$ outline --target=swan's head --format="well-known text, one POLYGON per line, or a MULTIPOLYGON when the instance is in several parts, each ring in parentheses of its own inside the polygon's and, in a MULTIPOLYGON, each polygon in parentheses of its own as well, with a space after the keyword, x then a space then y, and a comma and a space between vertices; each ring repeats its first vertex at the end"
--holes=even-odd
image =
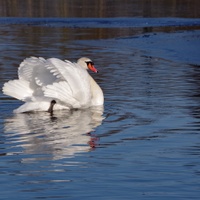
POLYGON ((78 59, 77 63, 84 68, 88 70, 88 69, 96 73, 98 73, 98 71, 94 66, 94 64, 91 59, 90 59, 86 57, 81 57, 83 58, 78 59))

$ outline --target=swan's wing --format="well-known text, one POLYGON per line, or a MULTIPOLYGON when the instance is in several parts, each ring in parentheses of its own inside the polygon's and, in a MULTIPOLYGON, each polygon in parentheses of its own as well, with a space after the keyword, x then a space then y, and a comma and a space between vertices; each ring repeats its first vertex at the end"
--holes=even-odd
POLYGON ((34 74, 35 74, 38 67, 44 65, 46 61, 44 58, 43 58, 29 57, 31 58, 26 58, 22 63, 21 61, 20 67, 18 69, 18 73, 19 79, 23 79, 27 81, 31 81, 29 80, 32 79, 34 74))
POLYGON ((2 89, 3 93, 6 95, 11 96, 15 98, 23 101, 27 101, 31 100, 30 98, 32 97, 33 91, 29 86, 29 82, 25 80, 11 80, 4 84, 3 88, 2 89))
POLYGON ((46 67, 47 63, 45 59, 40 57, 39 58, 33 57, 29 57, 31 58, 26 58, 20 65, 19 69, 18 70, 18 75, 20 80, 25 80, 29 82, 30 83, 30 87, 34 90, 38 89, 40 87, 47 86, 45 85, 51 84, 56 81, 57 77, 52 74, 46 67))
MULTIPOLYGON (((36 99, 41 101, 42 99, 44 100, 47 98, 44 98, 44 89, 45 89, 47 85, 52 85, 53 83, 61 81, 60 76, 53 73, 48 69, 49 62, 43 58, 42 57, 36 58, 38 57, 29 57, 31 58, 26 58, 20 65, 18 72, 19 79, 20 81, 24 81, 29 83, 29 89, 33 91, 29 99, 36 99)), ((27 100, 26 98, 25 101, 27 100)))
POLYGON ((60 81, 62 82, 55 83, 51 85, 49 85, 45 88, 44 92, 44 96, 52 99, 56 100, 58 104, 64 105, 69 108, 80 108, 81 106, 80 102, 76 99, 74 98, 71 90, 69 86, 68 82, 64 81, 60 81))
MULTIPOLYGON (((9 96, 11 96, 20 100, 24 101, 28 101, 33 100, 34 96, 35 93, 39 93, 40 88, 42 84, 39 79, 40 71, 42 71, 41 75, 45 73, 44 72, 45 68, 43 67, 46 61, 42 58, 31 57, 24 60, 20 65, 18 69, 18 75, 19 79, 10 81, 4 84, 3 89, 3 93, 9 96)), ((48 73, 52 76, 50 72, 48 73)))
POLYGON ((47 97, 58 96, 56 97, 61 98, 66 101, 67 103, 69 99, 73 99, 73 103, 75 100, 80 103, 81 107, 86 105, 90 102, 91 98, 91 90, 90 86, 89 75, 86 70, 82 68, 82 67, 75 63, 71 63, 70 61, 65 61, 65 62, 59 59, 53 58, 51 58, 47 60, 47 64, 46 66, 49 71, 55 76, 59 78, 59 80, 63 80, 65 82, 60 82, 51 86, 48 86, 46 91, 45 92, 45 96, 47 97), (59 90, 56 93, 56 86, 60 89, 65 86, 65 89, 59 90), (52 95, 54 90, 55 94, 56 95, 52 95), (50 90, 51 87, 51 92, 46 92, 50 90), (65 84, 63 83, 66 82, 65 84))

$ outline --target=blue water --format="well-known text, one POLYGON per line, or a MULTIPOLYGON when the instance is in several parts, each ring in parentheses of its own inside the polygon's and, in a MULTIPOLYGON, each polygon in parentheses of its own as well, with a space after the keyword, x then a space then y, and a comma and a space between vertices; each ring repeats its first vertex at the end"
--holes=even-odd
MULTIPOLYGON (((76 27, 62 25, 58 19, 55 25, 31 24, 24 21, 19 23, 3 22, 0 28, 0 47, 1 51, 0 64, 0 87, 6 81, 17 78, 17 68, 23 59, 30 56, 56 57, 74 61, 80 57, 87 56, 93 60, 100 74, 91 74, 104 91, 105 99, 104 110, 90 109, 69 112, 65 111, 57 112, 52 117, 47 113, 13 114, 12 110, 21 105, 20 101, 5 96, 0 93, 0 108, 1 112, 0 123, 0 199, 160 199, 200 199, 200 95, 199 91, 200 79, 200 41, 199 20, 191 19, 192 25, 188 25, 188 20, 170 19, 178 22, 174 24, 168 23, 169 19, 164 20, 166 24, 160 23, 163 19, 155 20, 148 29, 142 25, 146 23, 147 19, 132 19, 130 24, 130 19, 123 19, 123 23, 129 25, 125 27, 100 26, 101 20, 87 28, 88 19, 77 20, 76 27), (133 25, 141 22, 141 26, 133 25)), ((117 24, 119 19, 115 22, 112 18, 110 24, 117 24)), ((101 19, 103 25, 106 19, 101 19)))

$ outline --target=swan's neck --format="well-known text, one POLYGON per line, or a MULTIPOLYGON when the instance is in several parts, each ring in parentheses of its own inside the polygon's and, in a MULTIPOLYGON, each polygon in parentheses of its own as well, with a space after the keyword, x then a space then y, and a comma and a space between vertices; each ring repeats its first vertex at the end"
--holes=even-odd
POLYGON ((99 86, 91 76, 89 76, 90 78, 90 82, 92 97, 92 105, 94 106, 103 105, 104 101, 104 98, 103 93, 100 87, 99 86))

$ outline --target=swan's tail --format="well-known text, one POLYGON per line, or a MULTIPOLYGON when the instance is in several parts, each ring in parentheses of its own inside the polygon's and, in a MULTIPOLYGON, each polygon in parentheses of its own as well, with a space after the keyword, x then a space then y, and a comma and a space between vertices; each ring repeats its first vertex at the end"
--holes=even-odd
POLYGON ((32 94, 33 94, 33 90, 29 88, 29 82, 24 80, 13 80, 6 82, 3 87, 2 90, 4 94, 15 98, 20 100, 25 101, 30 98, 31 98, 32 94))

